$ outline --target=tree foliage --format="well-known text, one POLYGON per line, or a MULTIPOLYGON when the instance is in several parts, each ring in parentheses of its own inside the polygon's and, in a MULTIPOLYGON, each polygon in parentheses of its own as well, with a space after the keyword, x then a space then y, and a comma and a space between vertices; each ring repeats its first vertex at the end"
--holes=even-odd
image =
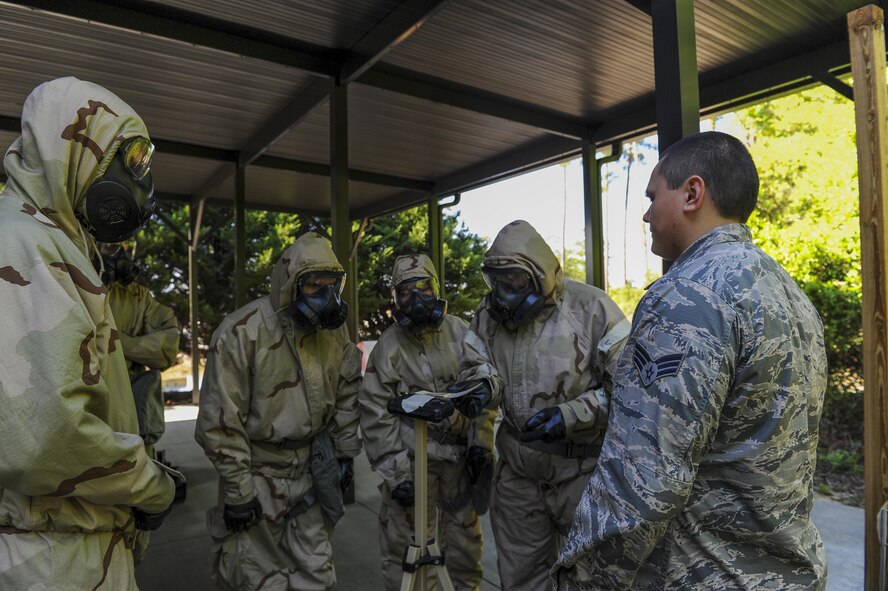
POLYGON ((820 87, 758 105, 741 112, 741 122, 749 132, 750 150, 759 170, 761 185, 758 207, 749 221, 756 243, 780 262, 800 285, 818 309, 824 323, 830 379, 821 432, 827 438, 862 436, 862 344, 859 204, 853 104, 827 87, 820 87))
MULTIPOLYGON (((395 213, 372 220, 361 241, 358 252, 359 312, 361 316, 361 339, 375 338, 391 323, 389 312, 391 271, 395 256, 404 253, 427 252, 426 238, 428 225, 425 207, 395 213)), ((235 309, 234 255, 234 213, 232 209, 209 206, 205 209, 201 225, 198 253, 198 339, 202 349, 208 345, 210 337, 225 315, 235 309)), ((157 298, 174 309, 183 331, 183 350, 190 350, 190 335, 187 243, 156 217, 140 231, 134 242, 135 256, 145 264, 146 271, 138 280, 150 288, 157 298)), ((272 268, 284 250, 302 233, 310 229, 329 234, 324 220, 288 214, 247 210, 245 214, 246 228, 246 283, 247 301, 266 295, 270 289, 269 279, 272 268)), ((480 272, 481 256, 486 248, 485 241, 472 233, 454 216, 447 215, 444 219, 446 281, 445 286, 450 312, 469 319, 487 290, 480 272)), ((187 205, 166 202, 160 204, 159 209, 179 231, 186 234, 189 226, 189 209, 187 205)))

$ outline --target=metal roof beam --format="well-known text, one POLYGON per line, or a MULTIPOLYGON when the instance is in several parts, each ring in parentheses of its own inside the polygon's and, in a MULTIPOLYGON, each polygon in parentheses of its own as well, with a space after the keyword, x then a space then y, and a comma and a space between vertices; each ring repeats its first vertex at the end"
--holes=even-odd
POLYGON ((844 82, 834 75, 825 70, 817 69, 813 69, 811 72, 811 76, 818 81, 834 90, 849 100, 854 101, 853 91, 853 87, 844 82))
POLYGON ((391 12, 350 49, 342 64, 339 74, 339 82, 344 85, 353 81, 371 67, 395 47, 413 35, 421 26, 449 4, 453 0, 415 0, 403 4, 391 12))
POLYGON ((652 0, 624 0, 629 4, 649 16, 652 16, 652 0))
POLYGON ((430 195, 444 196, 472 189, 574 157, 579 153, 582 145, 580 141, 570 138, 549 136, 543 139, 530 142, 506 153, 437 180, 429 191, 403 192, 381 202, 358 208, 352 212, 352 218, 373 217, 417 205, 426 203, 430 195))
MULTIPOLYGON (((267 61, 321 75, 335 76, 346 70, 347 78, 360 83, 525 124, 557 134, 581 139, 588 136, 588 127, 595 123, 475 88, 427 76, 421 73, 376 62, 362 73, 358 52, 344 58, 341 52, 295 40, 288 37, 144 0, 132 0, 122 7, 112 0, 15 0, 20 4, 54 13, 87 20, 267 61)), ((372 33, 365 43, 368 48, 380 43, 390 29, 388 24, 378 33, 372 33)), ((444 7, 444 0, 422 0, 429 16, 444 7)), ((363 60, 377 60, 387 49, 377 49, 377 55, 364 56, 363 60)), ((399 12, 393 23, 405 17, 399 12)), ((357 51, 364 53, 370 49, 360 49, 360 43, 357 51)))
POLYGON ((589 126, 596 124, 581 119, 512 99, 511 98, 394 66, 380 63, 359 77, 356 82, 395 92, 516 122, 545 130, 549 132, 574 138, 581 139, 590 135, 589 126))
MULTIPOLYGON (((405 188, 420 191, 430 191, 434 186, 434 182, 422 180, 383 174, 368 171, 353 169, 349 169, 348 177, 351 181, 405 188)), ((330 165, 293 160, 272 156, 261 156, 254 161, 253 165, 266 168, 270 168, 320 176, 330 176, 330 165)))
MULTIPOLYGON (((315 217, 315 216, 324 218, 329 217, 329 209, 318 210, 303 208, 288 207, 277 204, 257 203, 245 203, 245 209, 250 210, 294 214, 315 217)), ((159 192, 155 192, 155 196, 162 201, 172 202, 190 205, 192 202, 191 196, 177 193, 159 192)), ((214 198, 209 198, 205 200, 205 204, 216 207, 231 208, 235 207, 233 201, 214 198)))
MULTIPOLYGON (((237 164, 239 151, 215 148, 151 137, 159 153, 186 156, 237 164)), ((349 169, 349 180, 392 187, 397 187, 421 191, 431 191, 434 186, 433 181, 384 174, 361 170, 349 169)), ((249 163, 254 166, 329 177, 330 169, 329 165, 274 156, 259 155, 249 163)), ((0 115, 0 131, 21 132, 20 118, 0 115)), ((233 166, 224 166, 229 175, 235 170, 233 166)))
POLYGON ((300 123, 313 109, 322 104, 329 96, 329 80, 317 78, 313 80, 283 109, 270 118, 263 127, 250 138, 241 149, 238 161, 238 166, 245 166, 251 163, 292 128, 300 123))
MULTIPOLYGON (((821 71, 829 71, 838 76, 848 69, 850 60, 847 41, 838 41, 802 54, 796 55, 760 68, 713 81, 719 73, 711 73, 700 77, 700 112, 702 117, 739 108, 814 85, 818 82, 809 74, 814 65, 821 71)), ((634 103, 632 110, 620 112, 607 113, 606 120, 593 134, 595 142, 620 141, 654 132, 656 128, 655 97, 651 94, 634 103)))
POLYGON ((124 5, 114 0, 15 0, 19 4, 50 12, 150 34, 191 44, 272 62, 327 76, 336 75, 341 58, 339 52, 271 32, 144 0, 130 0, 124 5))

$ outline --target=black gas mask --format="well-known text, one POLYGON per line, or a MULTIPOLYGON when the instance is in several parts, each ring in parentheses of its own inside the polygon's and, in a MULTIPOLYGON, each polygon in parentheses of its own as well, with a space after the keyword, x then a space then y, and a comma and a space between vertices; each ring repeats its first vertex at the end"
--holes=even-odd
POLYGON ((153 176, 150 169, 154 151, 154 145, 145 137, 134 137, 126 140, 120 145, 103 176, 95 180, 87 190, 84 211, 75 212, 78 220, 98 241, 114 243, 129 239, 149 218, 155 207, 153 176))
POLYGON ((438 292, 438 285, 436 279, 432 277, 426 278, 413 278, 403 281, 393 289, 393 294, 396 305, 394 312, 395 319, 401 327, 414 332, 420 332, 427 329, 437 329, 442 324, 447 308, 447 301, 437 297, 438 292))
POLYGON ((508 328, 513 329, 531 322, 543 308, 545 300, 543 296, 539 291, 529 273, 517 267, 497 269, 485 267, 482 270, 491 290, 487 297, 488 312, 493 320, 504 325, 508 328))
POLYGON ((125 249, 118 245, 107 246, 103 245, 100 249, 102 262, 101 268, 96 260, 96 270, 101 272, 101 281, 106 285, 116 282, 125 286, 131 284, 142 271, 141 265, 133 260, 132 256, 125 249))
POLYGON ((348 317, 348 304, 341 299, 341 295, 344 285, 345 274, 341 272, 310 272, 302 275, 297 279, 297 296, 288 308, 289 313, 295 322, 300 328, 333 330, 341 326, 348 317))

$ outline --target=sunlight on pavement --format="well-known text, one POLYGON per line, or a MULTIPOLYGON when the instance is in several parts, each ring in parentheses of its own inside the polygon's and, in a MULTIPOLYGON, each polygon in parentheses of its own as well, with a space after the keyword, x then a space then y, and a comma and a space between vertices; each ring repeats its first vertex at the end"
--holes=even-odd
POLYGON ((197 418, 198 410, 198 406, 192 404, 190 405, 175 405, 165 407, 164 412, 165 421, 170 422, 191 420, 195 420, 197 418))

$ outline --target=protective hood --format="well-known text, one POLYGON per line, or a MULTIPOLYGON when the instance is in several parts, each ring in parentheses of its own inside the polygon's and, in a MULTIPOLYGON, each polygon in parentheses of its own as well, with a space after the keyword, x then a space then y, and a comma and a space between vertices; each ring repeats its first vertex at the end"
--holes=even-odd
POLYGON ((539 286, 547 304, 555 303, 564 287, 563 271, 557 258, 549 246, 532 226, 524 220, 516 220, 505 226, 498 234, 493 243, 483 257, 482 263, 485 267, 498 268, 518 267, 530 273, 539 286))
POLYGON ((85 235, 73 213, 83 207, 87 190, 94 180, 103 174, 123 140, 137 136, 149 137, 144 122, 131 107, 114 94, 100 86, 71 77, 65 77, 47 82, 35 88, 25 101, 21 119, 22 135, 9 147, 4 160, 4 167, 9 179, 2 195, 13 194, 46 215, 86 252, 85 235))
POLYGON ((270 297, 273 308, 277 313, 286 309, 295 298, 297 289, 297 280, 303 273, 324 271, 329 272, 345 272, 334 254, 330 240, 315 232, 309 232, 297 239, 291 246, 286 249, 276 264, 271 275, 271 288, 270 297))
POLYGON ((409 279, 428 277, 434 278, 439 283, 436 270, 432 262, 428 256, 424 254, 415 254, 411 255, 403 255, 396 258, 394 265, 392 276, 392 288, 409 279))

